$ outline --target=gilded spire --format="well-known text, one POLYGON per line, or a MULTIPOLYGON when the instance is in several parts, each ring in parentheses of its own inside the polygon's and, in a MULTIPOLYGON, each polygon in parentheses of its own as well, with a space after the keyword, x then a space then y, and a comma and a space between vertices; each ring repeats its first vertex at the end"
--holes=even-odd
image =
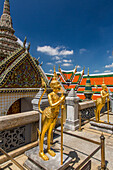
POLYGON ((56 70, 54 65, 54 75, 52 80, 50 84, 51 89, 52 88, 56 87, 60 87, 60 84, 58 80, 57 79, 57 75, 56 70))
POLYGON ((56 80, 57 76, 55 66, 54 67, 54 75, 53 79, 56 80))
POLYGON ((92 90, 91 83, 89 75, 89 67, 88 69, 87 78, 85 88, 84 94, 86 98, 86 100, 91 100, 92 94, 93 94, 92 90))
POLYGON ((77 71, 77 66, 75 66, 74 75, 77 71))
POLYGON ((105 82, 104 81, 104 77, 103 80, 102 87, 106 86, 105 82))
POLYGON ((88 74, 87 74, 89 77, 89 66, 88 69, 88 74))
POLYGON ((4 4, 3 13, 3 14, 7 14, 10 15, 10 7, 9 0, 5 0, 4 4))

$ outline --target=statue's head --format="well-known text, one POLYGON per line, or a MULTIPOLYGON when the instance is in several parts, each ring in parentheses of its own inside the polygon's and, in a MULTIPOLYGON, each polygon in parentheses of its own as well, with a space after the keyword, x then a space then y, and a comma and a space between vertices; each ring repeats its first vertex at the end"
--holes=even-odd
POLYGON ((59 91, 61 87, 61 86, 58 80, 57 81, 57 76, 56 71, 54 66, 54 75, 52 80, 50 84, 50 87, 54 90, 55 90, 59 91))
POLYGON ((102 89, 105 90, 107 90, 107 87, 105 83, 104 82, 104 78, 103 80, 102 89))

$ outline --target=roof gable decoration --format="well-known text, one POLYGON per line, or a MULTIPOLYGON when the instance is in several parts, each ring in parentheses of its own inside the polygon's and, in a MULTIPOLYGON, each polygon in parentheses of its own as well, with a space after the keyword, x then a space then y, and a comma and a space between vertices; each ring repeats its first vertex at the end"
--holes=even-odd
MULTIPOLYGON (((61 70, 60 65, 59 67, 59 72, 57 72, 57 77, 59 78, 57 78, 60 83, 65 90, 67 92, 71 90, 69 89, 75 88, 73 89, 77 91, 79 86, 84 74, 84 72, 85 66, 81 72, 77 72, 77 65, 74 70, 68 71, 61 70), (67 73, 67 75, 69 74, 71 75, 67 76, 69 78, 67 79, 65 78, 67 73), (75 81, 76 79, 76 83, 75 81)), ((54 74, 46 74, 48 78, 49 83, 51 82, 53 75, 54 74)))
POLYGON ((29 59, 29 56, 25 54, 23 55, 26 55, 25 59, 18 63, 18 66, 16 63, 15 66, 8 72, 7 73, 0 85, 1 86, 5 88, 37 88, 41 87, 41 78, 39 73, 37 73, 37 71, 33 64, 29 59))
POLYGON ((76 65, 75 69, 70 72, 68 70, 68 72, 61 70, 60 65, 59 67, 59 72, 65 83, 69 86, 72 82, 74 78, 75 74, 77 71, 77 67, 76 65), (70 73, 71 74, 70 78, 68 78, 64 75, 66 74, 69 74, 70 73))

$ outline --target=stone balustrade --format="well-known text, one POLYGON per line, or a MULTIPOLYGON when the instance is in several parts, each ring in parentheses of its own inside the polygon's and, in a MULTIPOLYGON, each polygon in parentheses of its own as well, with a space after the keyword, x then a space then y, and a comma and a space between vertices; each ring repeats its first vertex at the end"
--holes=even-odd
POLYGON ((38 123, 39 119, 39 115, 38 111, 32 111, 28 112, 21 113, 5 116, 1 116, 0 119, 0 147, 4 149, 7 152, 14 150, 25 145, 36 141, 38 137, 37 134, 38 123))
POLYGON ((85 120, 88 119, 89 119, 95 116, 94 109, 96 109, 96 105, 94 101, 90 100, 89 101, 79 102, 78 110, 79 114, 78 114, 79 116, 81 112, 81 118, 85 120))
MULTIPOLYGON (((85 120, 89 120, 94 117, 95 117, 95 113, 96 105, 95 101, 91 100, 88 100, 81 102, 80 101, 76 94, 76 93, 73 88, 69 93, 67 97, 66 98, 66 121, 64 126, 66 129, 73 130, 77 130, 79 127, 80 122, 81 122, 80 120, 84 121, 85 120)), ((102 112, 108 111, 107 110, 107 102, 101 111, 102 112)))
MULTIPOLYGON (((95 117, 95 113, 94 110, 96 109, 96 105, 95 101, 89 100, 91 101, 86 101, 80 102, 78 107, 79 109, 78 110, 79 114, 78 115, 82 114, 81 115, 81 119, 83 120, 87 120, 88 118, 88 120, 92 118, 93 117, 95 117)), ((103 113, 107 111, 107 102, 106 100, 105 106, 102 108, 101 113, 103 113)))

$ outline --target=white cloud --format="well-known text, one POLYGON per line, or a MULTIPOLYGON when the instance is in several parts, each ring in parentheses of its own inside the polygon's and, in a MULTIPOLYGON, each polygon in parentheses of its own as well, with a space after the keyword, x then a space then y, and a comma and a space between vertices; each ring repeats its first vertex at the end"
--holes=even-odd
POLYGON ((46 65, 53 65, 53 63, 48 63, 50 62, 46 63, 46 65))
POLYGON ((64 56, 68 55, 71 55, 75 52, 73 50, 69 51, 65 49, 65 50, 60 51, 59 54, 60 55, 66 55, 64 56))
POLYGON ((18 37, 17 41, 22 47, 23 45, 23 43, 18 37))
POLYGON ((73 50, 69 50, 71 51, 65 49, 61 50, 63 49, 60 47, 52 48, 54 47, 48 46, 44 46, 42 47, 38 46, 37 49, 37 51, 39 51, 43 53, 47 53, 45 54, 52 56, 58 55, 56 56, 60 56, 63 55, 61 56, 68 55, 72 55, 74 53, 73 50))
POLYGON ((61 65, 63 66, 67 66, 65 67, 71 66, 73 65, 69 63, 65 63, 63 64, 61 65))
POLYGON ((73 61, 71 60, 65 60, 67 59, 63 60, 63 62, 68 63, 68 62, 71 63, 73 61))
POLYGON ((84 48, 83 48, 79 50, 79 53, 82 54, 88 50, 84 48))
POLYGON ((107 54, 111 53, 109 52, 111 51, 107 50, 107 54))
POLYGON ((96 73, 100 71, 98 70, 93 71, 96 73))
MULTIPOLYGON (((17 37, 17 42, 22 46, 23 46, 23 42, 18 38, 17 37)), ((26 46, 27 48, 28 44, 27 42, 25 46, 26 46)))
POLYGON ((52 73, 53 70, 51 69, 48 71, 52 73))
POLYGON ((103 72, 107 73, 111 72, 111 70, 106 70, 103 72))
POLYGON ((81 66, 79 65, 77 65, 77 68, 81 68, 81 66))
POLYGON ((105 68, 112 68, 113 67, 113 63, 110 65, 106 65, 105 68))
POLYGON ((113 56, 109 56, 110 60, 111 58, 112 60, 113 56))
POLYGON ((55 62, 56 64, 61 63, 63 62, 60 60, 55 62))
POLYGON ((56 56, 51 59, 55 60, 60 60, 60 57, 58 56, 56 56))

